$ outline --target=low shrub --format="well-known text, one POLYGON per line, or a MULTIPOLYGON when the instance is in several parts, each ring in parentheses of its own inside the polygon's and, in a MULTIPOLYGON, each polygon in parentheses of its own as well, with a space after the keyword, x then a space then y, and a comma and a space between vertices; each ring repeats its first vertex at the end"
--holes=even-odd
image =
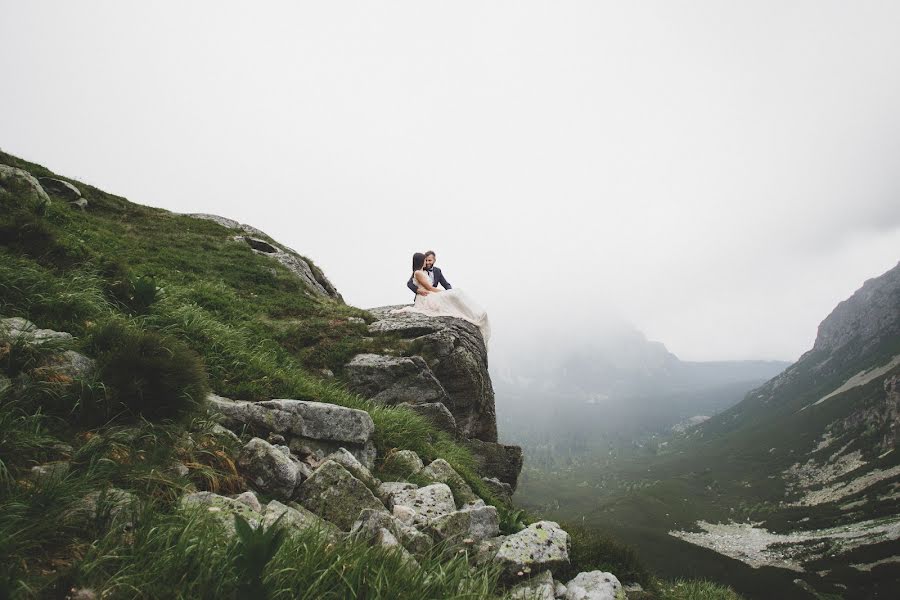
POLYGON ((111 321, 91 333, 89 348, 97 358, 101 377, 108 391, 113 410, 121 408, 135 417, 139 416, 151 421, 163 419, 178 419, 191 414, 203 401, 209 389, 205 367, 201 357, 175 338, 119 321, 111 321))

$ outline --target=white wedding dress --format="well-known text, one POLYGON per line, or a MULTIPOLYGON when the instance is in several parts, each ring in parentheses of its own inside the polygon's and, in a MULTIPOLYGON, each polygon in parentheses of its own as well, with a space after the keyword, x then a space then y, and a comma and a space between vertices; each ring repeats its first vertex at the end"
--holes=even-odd
MULTIPOLYGON (((416 295, 414 305, 397 309, 393 312, 413 312, 431 316, 443 316, 461 318, 478 326, 486 346, 490 338, 491 332, 489 321, 486 311, 460 289, 455 288, 450 290, 443 290, 439 292, 432 292, 426 295, 416 295)), ((427 272, 419 271, 427 278, 427 272)))

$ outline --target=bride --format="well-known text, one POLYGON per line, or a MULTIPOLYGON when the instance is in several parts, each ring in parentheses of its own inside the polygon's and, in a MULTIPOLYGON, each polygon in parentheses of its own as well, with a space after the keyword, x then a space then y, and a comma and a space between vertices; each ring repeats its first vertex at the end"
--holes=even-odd
POLYGON ((443 291, 433 286, 424 270, 425 254, 421 253, 414 253, 412 263, 414 280, 419 288, 428 291, 425 295, 417 294, 414 305, 401 308, 393 312, 413 312, 431 316, 444 316, 460 318, 475 324, 480 330, 486 346, 490 337, 490 325, 486 312, 461 290, 455 288, 443 291))

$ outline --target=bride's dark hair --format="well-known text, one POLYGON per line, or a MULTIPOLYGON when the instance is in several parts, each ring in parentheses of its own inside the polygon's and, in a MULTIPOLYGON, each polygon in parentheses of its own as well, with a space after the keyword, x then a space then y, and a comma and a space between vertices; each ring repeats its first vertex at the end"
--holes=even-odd
POLYGON ((412 267, 414 271, 421 269, 424 265, 425 258, 426 258, 425 254, 417 252, 413 255, 412 262, 412 267))

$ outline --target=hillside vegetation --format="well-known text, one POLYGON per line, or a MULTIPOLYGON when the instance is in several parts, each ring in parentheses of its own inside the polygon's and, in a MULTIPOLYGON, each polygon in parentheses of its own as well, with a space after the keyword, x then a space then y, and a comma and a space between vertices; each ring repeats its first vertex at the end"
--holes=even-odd
MULTIPOLYGON (((236 495, 250 487, 236 465, 243 439, 226 433, 207 415, 206 398, 210 392, 236 400, 257 401, 284 398, 330 403, 368 412, 375 424, 376 474, 385 473, 384 458, 409 449, 427 462, 443 457, 479 497, 498 508, 504 533, 516 532, 532 521, 486 488, 467 449, 411 411, 376 404, 348 392, 341 377, 344 366, 357 353, 374 351, 401 356, 416 352, 408 340, 368 330, 373 315, 343 303, 339 296, 317 293, 282 265, 261 254, 220 224, 138 205, 73 180, 87 204, 86 210, 51 194, 50 202, 13 177, 0 181, 0 319, 25 318, 39 328, 72 335, 51 335, 40 344, 0 343, 0 597, 155 598, 487 598, 503 596, 507 589, 495 565, 471 563, 469 555, 438 545, 412 564, 397 552, 314 528, 285 538, 276 524, 252 530, 235 521, 236 535, 227 535, 208 511, 178 510, 178 499, 197 490, 236 495), (54 362, 68 351, 95 359, 96 369, 64 368, 54 362), (123 510, 122 495, 139 499, 123 510)), ((627 549, 594 534, 573 532, 572 574, 600 567, 619 570, 645 586, 647 598, 733 598, 731 591, 703 582, 667 584, 656 581, 627 549)), ((0 152, 0 164, 24 169, 36 177, 62 178, 42 167, 0 152)), ((328 289, 324 275, 310 262, 316 280, 328 289)))

